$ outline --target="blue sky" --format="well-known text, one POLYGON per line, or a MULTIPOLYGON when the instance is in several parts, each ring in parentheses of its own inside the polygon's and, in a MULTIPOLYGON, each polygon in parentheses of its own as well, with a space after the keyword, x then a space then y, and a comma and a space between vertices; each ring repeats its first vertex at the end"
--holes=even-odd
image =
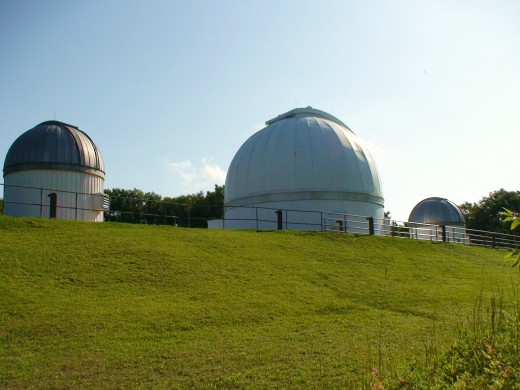
POLYGON ((520 1, 309 1, 271 0, 253 1, 142 1, 96 0, 54 1, 0 0, 0 155, 5 157, 9 147, 20 134, 46 120, 57 119, 77 126, 88 133, 103 153, 107 169, 106 188, 136 188, 170 196, 210 190, 217 184, 223 184, 230 161, 242 143, 269 119, 296 107, 311 106, 333 114, 348 125, 368 145, 380 170, 386 206, 396 220, 406 220, 414 205, 428 196, 442 196, 457 203, 474 202, 497 189, 520 190, 520 1))

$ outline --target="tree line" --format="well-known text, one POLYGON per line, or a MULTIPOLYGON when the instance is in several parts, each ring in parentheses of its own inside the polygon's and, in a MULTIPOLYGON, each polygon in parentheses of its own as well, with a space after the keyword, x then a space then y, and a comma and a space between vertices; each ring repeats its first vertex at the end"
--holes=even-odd
POLYGON ((466 202, 459 206, 465 218, 466 228, 510 234, 520 235, 520 231, 518 229, 511 231, 508 225, 504 223, 504 217, 502 213, 506 208, 517 215, 520 213, 520 191, 508 191, 501 189, 490 193, 488 196, 483 197, 480 201, 474 203, 466 202))
MULTIPOLYGON (((224 202, 224 186, 215 185, 214 190, 175 197, 164 197, 153 192, 145 192, 135 188, 131 190, 117 188, 104 190, 111 199, 110 211, 105 218, 109 221, 175 225, 185 227, 207 227, 207 220, 222 218, 224 202)), ((519 228, 512 232, 503 222, 504 218, 501 214, 505 208, 518 215, 520 211, 520 191, 508 191, 501 189, 489 194, 476 203, 466 202, 459 206, 464 216, 467 228, 472 229, 520 235, 519 228)))
POLYGON ((104 190, 105 194, 110 195, 110 210, 105 217, 107 221, 154 224, 164 224, 185 227, 207 227, 207 220, 212 219, 222 218, 224 201, 224 186, 215 185, 215 190, 174 197, 164 197, 153 192, 145 192, 135 188, 131 190, 118 188, 104 190))

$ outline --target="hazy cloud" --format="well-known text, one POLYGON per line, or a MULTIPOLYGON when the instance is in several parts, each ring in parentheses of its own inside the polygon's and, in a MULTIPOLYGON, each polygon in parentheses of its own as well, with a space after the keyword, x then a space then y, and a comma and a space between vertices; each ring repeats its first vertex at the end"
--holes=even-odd
POLYGON ((187 160, 179 162, 172 162, 167 164, 170 171, 180 178, 180 185, 186 193, 193 193, 201 191, 206 191, 214 189, 215 184, 221 185, 225 183, 226 172, 217 165, 209 163, 205 157, 198 165, 194 165, 191 160, 187 160))

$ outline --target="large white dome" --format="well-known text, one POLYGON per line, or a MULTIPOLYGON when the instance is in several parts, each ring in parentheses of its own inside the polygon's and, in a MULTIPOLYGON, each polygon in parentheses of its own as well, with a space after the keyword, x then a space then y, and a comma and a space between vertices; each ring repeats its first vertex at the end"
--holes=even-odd
POLYGON ((295 109, 266 122, 267 127, 257 132, 246 141, 235 155, 228 170, 225 187, 225 212, 223 224, 224 228, 244 228, 269 229, 275 227, 289 229, 322 230, 334 229, 337 224, 341 230, 368 232, 367 217, 375 218, 376 230, 380 228, 384 213, 384 202, 379 175, 373 159, 363 142, 340 120, 322 111, 308 107, 295 109), (273 221, 275 210, 278 216, 273 221))
POLYGON ((333 116, 322 111, 308 107, 295 109, 266 122, 267 126, 250 137, 237 152, 228 170, 225 188, 225 206, 240 206, 278 201, 310 200, 319 199, 370 202, 382 207, 384 203, 380 179, 374 160, 363 142, 342 122, 333 116))

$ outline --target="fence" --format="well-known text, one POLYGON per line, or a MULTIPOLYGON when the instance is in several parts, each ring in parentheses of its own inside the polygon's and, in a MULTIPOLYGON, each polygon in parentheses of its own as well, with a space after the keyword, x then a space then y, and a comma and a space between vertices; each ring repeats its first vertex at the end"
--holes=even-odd
POLYGON ((520 236, 465 228, 464 226, 442 226, 381 219, 359 215, 318 211, 283 209, 263 207, 224 207, 220 205, 201 204, 197 205, 169 202, 160 200, 122 197, 113 197, 109 199, 105 194, 92 194, 43 188, 0 184, 8 193, 7 189, 31 190, 33 195, 20 197, 15 200, 3 200, 3 211, 7 211, 16 206, 31 211, 22 216, 53 217, 66 219, 87 220, 88 213, 101 213, 101 220, 133 223, 160 224, 184 227, 203 227, 281 230, 308 230, 377 235, 382 235, 391 237, 457 243, 497 248, 520 248, 520 236), (230 210, 241 209, 241 218, 229 218, 230 210), (52 194, 63 201, 53 200, 52 194), (60 209, 68 212, 59 214, 60 209))
POLYGON ((2 213, 14 216, 43 217, 89 221, 103 221, 103 214, 109 207, 109 197, 102 193, 93 193, 79 192, 49 188, 45 188, 6 184, 0 184, 3 187, 5 196, 2 203, 2 213))
POLYGON ((404 222, 397 223, 395 220, 386 225, 389 231, 386 235, 401 238, 408 238, 441 242, 461 243, 469 245, 490 247, 493 248, 520 248, 520 236, 496 232, 485 231, 467 228, 463 226, 433 225, 404 222))
POLYGON ((214 221, 208 221, 209 227, 217 228, 242 229, 270 229, 330 231, 352 232, 364 234, 373 234, 379 231, 380 227, 377 220, 370 217, 359 215, 319 211, 291 209, 282 209, 270 207, 246 206, 228 206, 224 208, 225 219, 214 221))
POLYGON ((147 224, 160 224, 191 228, 206 228, 208 220, 222 217, 223 209, 221 205, 203 204, 189 204, 159 200, 134 198, 119 196, 112 196, 110 209, 105 214, 105 221, 138 223, 147 224))
POLYGON ((241 209, 248 209, 252 212, 242 214, 249 218, 232 219, 226 218, 219 227, 228 228, 280 229, 298 229, 327 231, 343 233, 347 232, 360 234, 381 235, 398 238, 403 238, 473 245, 497 248, 520 248, 520 236, 509 234, 470 229, 463 226, 437 225, 398 221, 350 214, 302 210, 292 210, 257 207, 241 207, 241 209))

